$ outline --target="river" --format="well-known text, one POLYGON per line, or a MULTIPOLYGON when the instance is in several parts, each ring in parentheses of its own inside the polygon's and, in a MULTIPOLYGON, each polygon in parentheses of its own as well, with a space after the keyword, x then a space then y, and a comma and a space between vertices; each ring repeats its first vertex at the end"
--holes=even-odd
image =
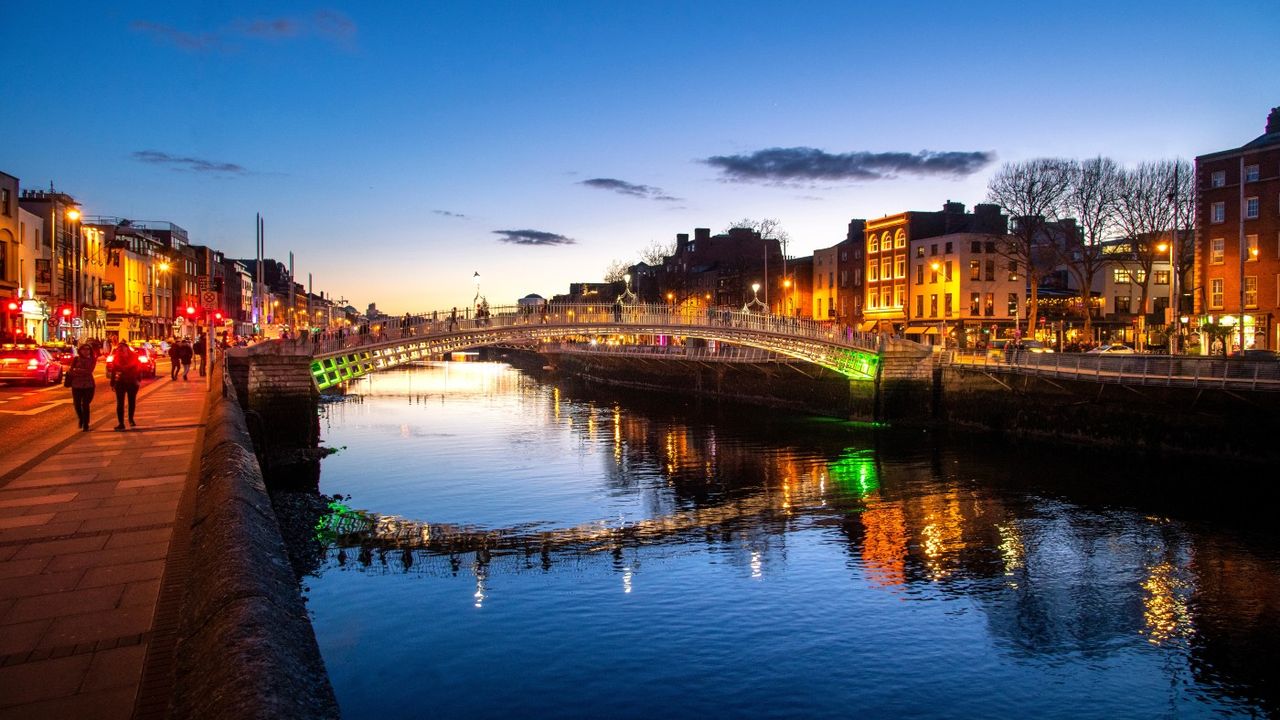
POLYGON ((1224 468, 1156 468, 1076 450, 1011 449, 994 442, 751 408, 582 389, 495 363, 439 363, 369 375, 321 410, 322 443, 339 451, 322 462, 320 490, 344 496, 319 537, 324 545, 303 585, 319 643, 345 717, 544 718, 814 718, 855 716, 1140 718, 1268 715, 1278 711, 1275 648, 1280 645, 1280 545, 1254 500, 1239 496, 1224 468))

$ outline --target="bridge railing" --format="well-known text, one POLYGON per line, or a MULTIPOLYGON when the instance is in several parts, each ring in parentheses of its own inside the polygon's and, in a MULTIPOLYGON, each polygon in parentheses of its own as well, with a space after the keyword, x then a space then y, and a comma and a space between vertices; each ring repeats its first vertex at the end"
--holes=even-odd
POLYGON ((545 352, 555 352, 632 357, 693 360, 711 362, 740 362, 747 363, 780 362, 789 359, 774 352, 759 348, 733 346, 727 347, 693 347, 681 345, 658 346, 654 345, 623 345, 557 342, 539 346, 545 352))
POLYGON ((1150 355, 1143 354, 1115 355, 1080 353, 1044 353, 1022 352, 992 356, 982 353, 956 352, 945 352, 938 358, 942 364, 1005 373, 1016 373, 1058 377, 1104 383, 1155 386, 1172 386, 1280 391, 1280 362, 1188 356, 1150 355))
POLYGON ((494 308, 481 317, 459 314, 454 311, 425 313, 385 318, 347 329, 309 334, 277 342, 319 355, 404 339, 441 337, 495 328, 527 326, 601 326, 601 334, 615 333, 618 326, 632 326, 650 333, 659 328, 679 335, 682 328, 711 328, 748 330, 872 351, 879 349, 879 334, 861 332, 852 327, 808 319, 767 314, 726 307, 692 309, 661 304, 585 304, 549 304, 545 309, 513 306, 494 308))

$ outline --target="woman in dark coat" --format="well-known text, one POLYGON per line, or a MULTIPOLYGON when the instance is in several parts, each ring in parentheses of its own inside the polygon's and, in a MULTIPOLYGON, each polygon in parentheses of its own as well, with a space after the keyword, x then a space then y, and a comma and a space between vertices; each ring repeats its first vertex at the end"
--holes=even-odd
POLYGON ((134 415, 137 394, 140 384, 141 371, 135 353, 122 341, 115 350, 110 383, 116 394, 116 411, 118 423, 114 429, 118 431, 125 430, 125 402, 127 397, 128 407, 128 418, 130 426, 136 426, 134 415))
POLYGON ((89 343, 83 343, 79 347, 70 367, 67 372, 69 378, 68 383, 72 393, 73 403, 79 426, 83 431, 89 431, 90 415, 90 406, 95 395, 96 383, 93 373, 96 365, 94 349, 89 343))

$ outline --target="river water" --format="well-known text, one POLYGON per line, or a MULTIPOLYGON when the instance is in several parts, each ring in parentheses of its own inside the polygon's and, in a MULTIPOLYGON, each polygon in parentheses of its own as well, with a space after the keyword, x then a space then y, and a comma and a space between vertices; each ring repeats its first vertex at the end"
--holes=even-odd
POLYGON ((622 395, 546 383, 501 363, 449 363, 374 374, 322 408, 322 442, 341 451, 322 461, 321 492, 346 496, 322 522, 324 551, 303 584, 320 646, 345 717, 544 718, 807 718, 865 716, 1135 718, 1268 715, 1276 712, 1280 621, 1280 547, 1266 522, 1231 509, 1257 502, 1211 502, 1236 495, 1224 469, 1151 468, 1070 450, 1013 451, 996 444, 759 409, 684 403, 664 396, 622 395))

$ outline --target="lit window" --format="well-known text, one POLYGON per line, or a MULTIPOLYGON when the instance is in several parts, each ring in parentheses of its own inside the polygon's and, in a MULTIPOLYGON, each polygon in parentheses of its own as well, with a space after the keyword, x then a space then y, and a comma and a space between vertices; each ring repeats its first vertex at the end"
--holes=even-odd
POLYGON ((1225 242, 1223 238, 1214 238, 1210 240, 1211 249, 1210 264, 1223 264, 1224 260, 1224 256, 1225 242))
POLYGON ((1018 278, 1018 263, 1011 260, 1008 265, 1008 269, 1009 273, 1008 277, 1009 281, 1016 281, 1018 278))
POLYGON ((981 298, 980 293, 975 292, 971 293, 971 298, 969 312, 971 316, 977 316, 980 314, 981 298))
POLYGON ((895 258, 895 278, 905 278, 906 257, 900 255, 895 258))
POLYGON ((879 251, 879 243, 878 236, 872 235, 869 241, 868 252, 871 253, 875 253, 879 251))
POLYGON ((1244 303, 1247 308, 1257 308, 1257 276, 1245 276, 1244 291, 1244 303))
POLYGON ((903 307, 904 303, 905 286, 899 285, 894 288, 894 303, 895 307, 903 307))
POLYGON ((989 317, 994 317, 994 293, 985 293, 984 298, 984 316, 989 317))
POLYGON ((1156 270, 1155 272, 1154 281, 1156 285, 1168 285, 1170 282, 1170 271, 1166 270, 1156 270))
POLYGON ((1008 316, 1016 316, 1018 313, 1018 308, 1019 302, 1017 293, 1008 293, 1008 316))
POLYGON ((906 241, 905 234, 900 230, 896 233, 895 242, 895 248, 902 248, 906 246, 906 241))
POLYGON ((1210 296, 1210 308, 1221 309, 1224 304, 1224 280, 1220 278, 1211 279, 1210 296))
POLYGON ((1114 305, 1116 313, 1129 313, 1131 308, 1131 296, 1116 296, 1114 305))
POLYGON ((1116 284, 1127 284, 1132 282, 1132 274, 1130 270, 1117 268, 1113 270, 1113 282, 1116 284))
POLYGON ((935 293, 930 296, 930 317, 936 318, 938 315, 938 297, 935 293))
POLYGON ((1257 261, 1260 253, 1258 242, 1258 236, 1255 234, 1246 235, 1246 261, 1257 261))
POLYGON ((1210 207, 1210 223, 1220 223, 1225 222, 1225 202, 1213 202, 1210 207))
POLYGON ((969 265, 969 280, 981 280, 981 265, 980 261, 975 259, 976 260, 970 260, 969 265))

